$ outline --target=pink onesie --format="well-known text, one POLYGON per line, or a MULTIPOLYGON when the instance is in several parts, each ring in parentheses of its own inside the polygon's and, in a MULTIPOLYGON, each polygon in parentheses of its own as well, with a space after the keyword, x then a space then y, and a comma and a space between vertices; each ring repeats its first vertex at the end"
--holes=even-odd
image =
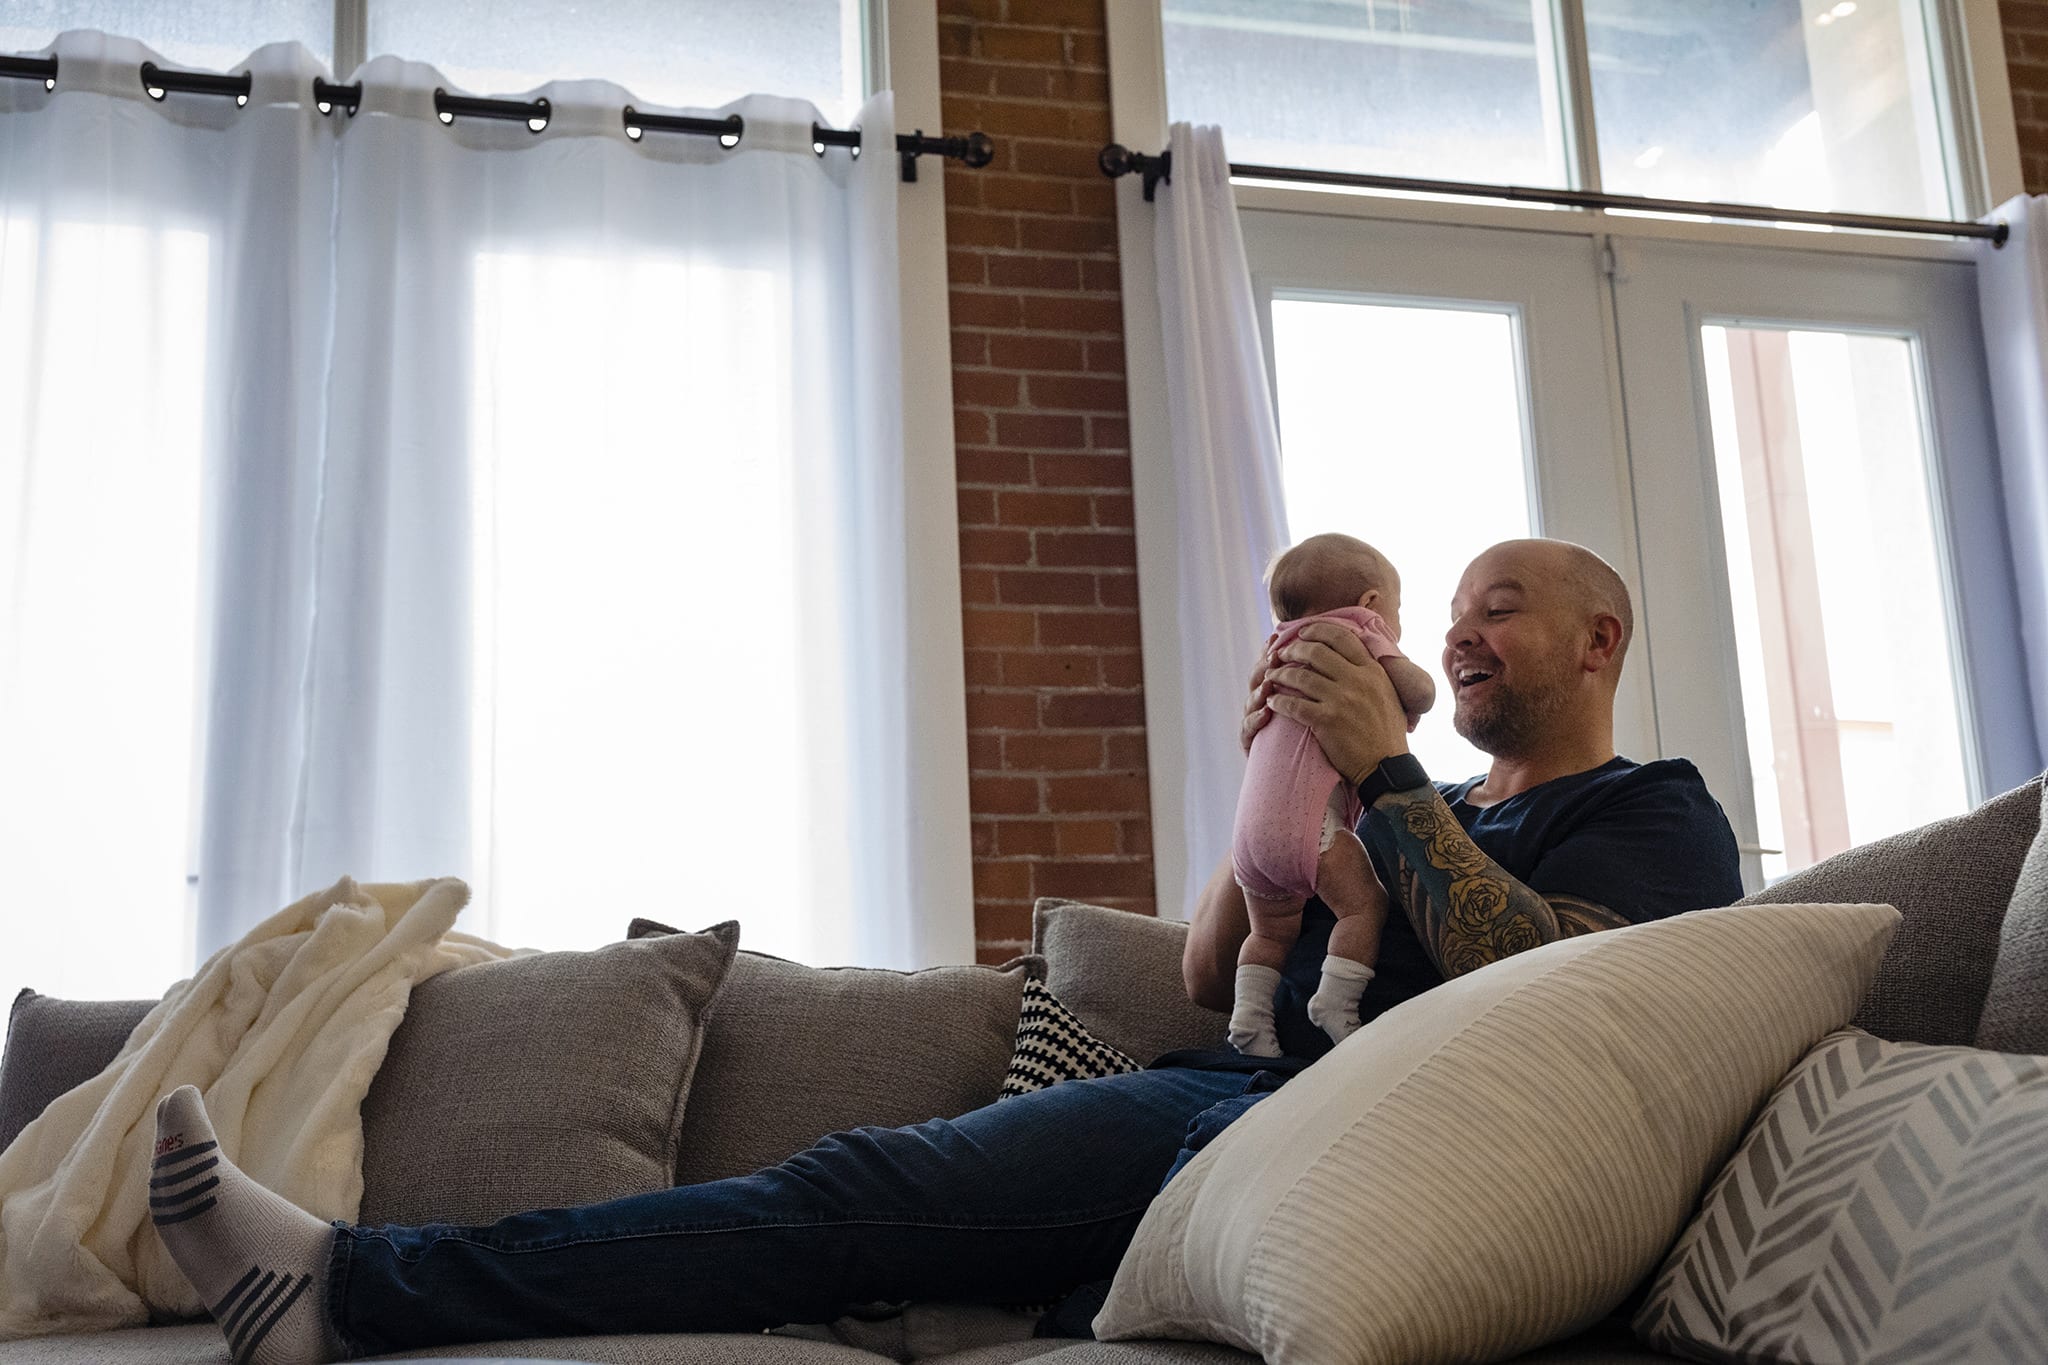
MULTIPOLYGON (((1275 713, 1254 737, 1237 808, 1233 844, 1233 873, 1239 885, 1255 896, 1269 899, 1304 898, 1314 894, 1328 810, 1340 815, 1345 828, 1354 827, 1362 811, 1356 794, 1328 761, 1311 730, 1297 722, 1275 713)), ((1374 658, 1404 657, 1381 615, 1366 608, 1350 607, 1283 623, 1268 643, 1273 651, 1292 643, 1306 625, 1320 621, 1334 621, 1353 631, 1374 658)))

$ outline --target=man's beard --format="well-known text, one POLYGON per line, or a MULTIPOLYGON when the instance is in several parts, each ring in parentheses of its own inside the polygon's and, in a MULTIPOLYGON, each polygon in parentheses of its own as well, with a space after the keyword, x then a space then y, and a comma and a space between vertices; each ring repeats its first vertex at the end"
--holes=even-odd
POLYGON ((1565 688, 1539 685, 1526 690, 1496 679, 1490 686, 1493 695, 1478 705, 1457 706, 1454 711, 1454 729, 1471 744, 1492 757, 1517 757, 1535 749, 1555 717, 1566 708, 1565 688))

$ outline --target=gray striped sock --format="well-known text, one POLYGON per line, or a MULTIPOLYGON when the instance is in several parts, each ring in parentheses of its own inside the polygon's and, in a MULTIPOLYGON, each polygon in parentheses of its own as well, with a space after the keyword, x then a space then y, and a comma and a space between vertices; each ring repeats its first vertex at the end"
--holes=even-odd
POLYGON ((157 1136, 149 1182, 149 1212, 160 1237, 225 1334, 236 1365, 290 1365, 337 1360, 342 1354, 325 1317, 326 1276, 335 1234, 332 1227, 251 1180, 222 1155, 197 1088, 184 1085, 160 1102, 157 1112, 157 1136))

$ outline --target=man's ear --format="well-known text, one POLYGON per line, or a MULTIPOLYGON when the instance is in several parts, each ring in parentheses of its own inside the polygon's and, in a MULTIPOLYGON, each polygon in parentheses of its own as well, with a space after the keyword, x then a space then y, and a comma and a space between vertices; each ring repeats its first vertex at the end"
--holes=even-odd
POLYGON ((1623 628, 1619 617, 1605 613, 1594 616, 1590 624, 1584 660, 1587 672, 1596 672, 1603 670, 1611 663, 1623 641, 1623 628))

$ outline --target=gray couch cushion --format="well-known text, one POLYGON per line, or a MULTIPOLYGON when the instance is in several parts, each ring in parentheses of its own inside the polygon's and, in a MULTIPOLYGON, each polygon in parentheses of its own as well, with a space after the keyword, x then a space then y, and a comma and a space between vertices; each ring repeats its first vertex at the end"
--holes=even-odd
POLYGON ((485 1223, 522 1210, 593 1202, 667 1187, 704 1031, 701 1025, 732 964, 740 930, 730 922, 704 932, 613 944, 592 951, 545 953, 459 968, 419 984, 363 1106, 365 1137, 363 1223, 485 1223))
MULTIPOLYGON (((816 968, 761 954, 741 952, 707 1031, 683 1125, 674 1181, 688 1184, 746 1174, 780 1162, 830 1133, 865 1126, 895 1127, 963 1113, 995 1102, 1011 1057, 1025 980, 1043 976, 1043 962, 1023 957, 997 968, 960 965, 909 972, 864 968, 816 968)), ((671 932, 651 921, 635 919, 628 933, 636 939, 671 932)))
POLYGON ((69 1001, 23 989, 12 1005, 4 1056, 0 1058, 0 1150, 4 1150, 27 1124, 39 1116, 50 1101, 98 1074, 116 1056, 134 1028, 158 1001, 69 1001))
POLYGON ((1034 1365, 1258 1365, 1259 1357, 1232 1348, 1213 1344, 1181 1341, 1065 1342, 1052 1340, 1003 1346, 989 1347, 938 1358, 931 1365, 1011 1365, 1028 1360, 1034 1365))
MULTIPOLYGON (((884 1358, 840 1345, 756 1334, 682 1334, 552 1338, 452 1346, 373 1359, 512 1358, 600 1362, 604 1365, 875 1365, 884 1358)), ((0 1344, 0 1365, 229 1365, 230 1357, 220 1330, 208 1324, 48 1337, 0 1344)))
POLYGON ((851 1347, 768 1334, 650 1334, 509 1340, 371 1357, 377 1360, 441 1358, 586 1361, 610 1365, 875 1365, 886 1358, 851 1347))
POLYGON ((1973 812, 1854 848, 1792 875, 1740 903, 1889 903, 1904 917, 1878 975, 1853 1023, 1884 1039, 1967 1046, 1974 1040, 1992 976, 2007 906, 2041 818, 2042 780, 2038 779, 1992 799, 1973 812))
MULTIPOLYGON (((2048 1054, 2048 824, 2038 831, 2016 881, 2001 930, 1998 953, 1976 1038, 1977 1047, 2007 1052, 2048 1054)), ((2044 810, 2048 810, 2048 795, 2044 795, 2044 810)))
POLYGON ((1181 971, 1181 955, 1187 932, 1186 924, 1054 898, 1041 898, 1034 907, 1033 951, 1047 958, 1048 987, 1096 1037, 1145 1064, 1168 1051, 1183 1048, 1223 1046, 1229 1016, 1193 1005, 1186 994, 1181 971))

